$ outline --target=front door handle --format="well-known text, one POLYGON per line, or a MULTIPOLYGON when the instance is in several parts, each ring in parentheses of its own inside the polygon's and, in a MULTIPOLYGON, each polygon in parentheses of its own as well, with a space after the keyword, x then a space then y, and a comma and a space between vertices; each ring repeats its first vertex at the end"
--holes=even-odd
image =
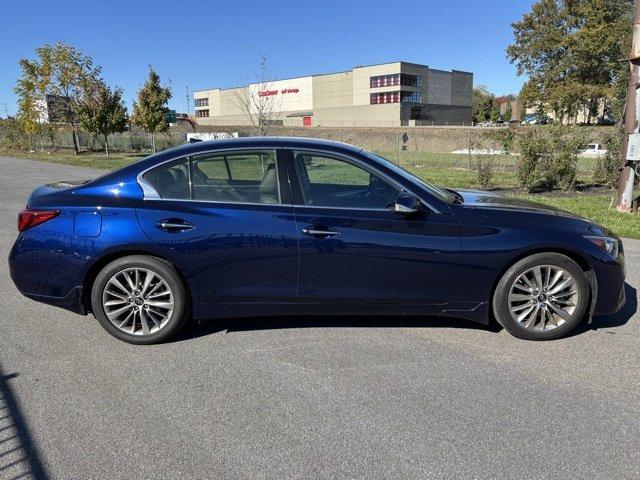
POLYGON ((167 219, 161 220, 155 225, 159 229, 171 233, 177 233, 190 230, 196 227, 191 223, 185 220, 172 218, 173 219, 167 219))
POLYGON ((336 231, 327 229, 313 228, 303 228, 302 233, 305 235, 315 237, 330 237, 339 235, 340 233, 336 231))

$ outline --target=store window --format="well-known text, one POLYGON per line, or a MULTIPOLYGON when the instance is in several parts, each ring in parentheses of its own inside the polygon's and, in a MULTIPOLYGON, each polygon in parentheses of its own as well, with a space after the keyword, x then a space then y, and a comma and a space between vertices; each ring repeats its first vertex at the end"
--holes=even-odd
POLYGON ((401 102, 404 103, 421 103, 421 92, 402 92, 401 95, 401 102))
POLYGON ((196 110, 196 117, 198 118, 202 118, 209 117, 209 109, 204 109, 202 110, 196 110))
POLYGON ((386 92, 374 93, 370 94, 370 104, 398 103, 400 98, 400 91, 395 91, 393 92, 386 92))
POLYGON ((195 99, 195 106, 198 107, 204 107, 209 105, 208 102, 208 98, 198 98, 200 99, 195 99))
POLYGON ((422 77, 418 75, 406 74, 401 74, 400 83, 404 86, 412 86, 417 87, 422 85, 422 77))
POLYGON ((396 86, 400 84, 400 74, 392 74, 390 75, 383 75, 370 77, 370 88, 374 88, 392 86, 396 86))

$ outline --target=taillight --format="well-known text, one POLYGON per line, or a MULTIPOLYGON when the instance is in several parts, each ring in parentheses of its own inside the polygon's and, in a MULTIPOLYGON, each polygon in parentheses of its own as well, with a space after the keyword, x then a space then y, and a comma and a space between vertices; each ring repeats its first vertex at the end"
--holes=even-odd
POLYGON ((21 232, 55 218, 61 212, 58 210, 32 210, 28 209, 20 212, 18 216, 18 230, 21 232))

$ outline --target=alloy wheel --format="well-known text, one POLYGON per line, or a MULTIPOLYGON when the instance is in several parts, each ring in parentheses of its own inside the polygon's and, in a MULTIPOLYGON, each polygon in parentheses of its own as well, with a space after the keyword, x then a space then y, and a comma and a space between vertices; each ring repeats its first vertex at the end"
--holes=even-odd
POLYGON ((580 299, 580 294, 577 283, 571 274, 559 267, 551 265, 538 265, 522 273, 515 281, 510 289, 508 302, 511 315, 518 324, 528 330, 540 332, 551 331, 563 325, 571 319, 580 299))
POLYGON ((102 303, 105 314, 111 323, 124 333, 141 336, 156 333, 166 325, 171 317, 174 307, 174 300, 173 293, 167 282, 157 273, 145 268, 128 268, 115 273, 106 283, 102 296, 102 303))

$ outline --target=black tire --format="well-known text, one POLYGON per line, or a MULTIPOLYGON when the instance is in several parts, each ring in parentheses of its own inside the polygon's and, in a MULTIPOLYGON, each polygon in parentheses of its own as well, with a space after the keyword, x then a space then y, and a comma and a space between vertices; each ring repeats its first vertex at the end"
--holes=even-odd
POLYGON ((504 273, 497 285, 493 298, 493 311, 496 321, 515 337, 528 340, 550 340, 560 338, 566 335, 576 327, 585 317, 590 301, 590 286, 585 274, 577 263, 565 255, 550 252, 534 254, 517 262, 504 273), (509 304, 509 297, 512 287, 519 277, 532 268, 543 265, 555 266, 563 269, 571 275, 575 281, 578 297, 574 310, 565 323, 551 330, 545 331, 535 331, 528 329, 513 316, 509 304))
POLYGON ((156 257, 144 255, 131 255, 114 260, 103 268, 96 277, 93 283, 91 294, 91 301, 93 314, 104 329, 113 336, 127 343, 144 345, 164 342, 176 334, 187 320, 190 311, 189 298, 182 280, 172 265, 167 262, 156 257), (169 287, 173 296, 173 310, 166 323, 159 330, 143 335, 137 335, 125 332, 116 327, 109 319, 103 306, 103 292, 109 280, 117 273, 132 268, 142 268, 150 271, 161 277, 169 287))

